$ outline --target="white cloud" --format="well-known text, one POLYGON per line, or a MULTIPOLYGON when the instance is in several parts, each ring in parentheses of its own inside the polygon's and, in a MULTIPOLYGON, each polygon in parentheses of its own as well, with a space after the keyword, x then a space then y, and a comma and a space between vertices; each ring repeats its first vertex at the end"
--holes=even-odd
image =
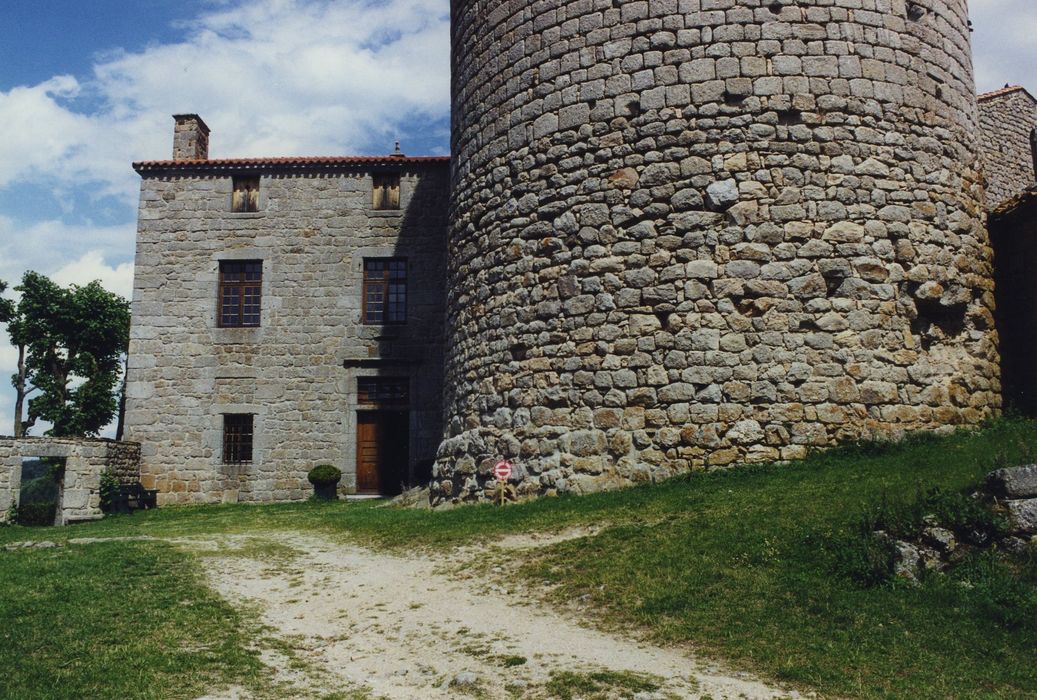
POLYGON ((127 266, 123 264, 132 259, 135 235, 135 225, 107 226, 69 225, 57 220, 49 220, 23 225, 0 215, 0 279, 12 286, 16 285, 25 271, 31 270, 53 277, 60 272, 67 283, 84 283, 84 275, 98 273, 93 277, 85 279, 87 283, 93 279, 111 280, 125 290, 127 276, 132 277, 132 265, 127 266), (82 274, 76 273, 72 268, 78 264, 84 265, 82 274))
POLYGON ((83 286, 97 280, 108 291, 116 293, 128 300, 132 297, 133 279, 133 262, 128 262, 113 266, 107 264, 99 251, 90 251, 77 260, 70 262, 49 276, 54 282, 64 286, 73 284, 83 286))
POLYGON ((94 182, 101 192, 131 200, 136 190, 130 161, 169 158, 173 113, 198 112, 213 129, 212 156, 287 155, 390 151, 406 122, 416 117, 445 118, 449 113, 449 8, 446 0, 387 0, 376 5, 362 0, 261 0, 215 10, 188 25, 182 42, 155 46, 136 52, 113 53, 97 62, 90 78, 56 77, 38 85, 0 92, 0 117, 7 133, 18 137, 0 140, 0 187, 15 181, 74 183, 94 182), (73 109, 86 101, 102 106, 86 115, 73 109))

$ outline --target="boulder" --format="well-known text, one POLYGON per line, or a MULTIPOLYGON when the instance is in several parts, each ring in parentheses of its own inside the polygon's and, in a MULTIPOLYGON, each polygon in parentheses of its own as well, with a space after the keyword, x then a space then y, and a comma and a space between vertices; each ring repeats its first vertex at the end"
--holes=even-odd
POLYGON ((987 487, 993 494, 1008 498, 1037 498, 1037 465, 1032 464, 1018 467, 999 469, 990 473, 987 477, 987 487))

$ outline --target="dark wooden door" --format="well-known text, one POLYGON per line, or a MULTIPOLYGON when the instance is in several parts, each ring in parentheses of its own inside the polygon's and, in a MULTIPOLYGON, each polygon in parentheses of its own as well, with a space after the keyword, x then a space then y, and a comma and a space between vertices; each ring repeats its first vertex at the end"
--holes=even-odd
POLYGON ((362 411, 357 413, 357 492, 361 494, 395 495, 399 493, 408 471, 409 415, 404 411, 362 411))

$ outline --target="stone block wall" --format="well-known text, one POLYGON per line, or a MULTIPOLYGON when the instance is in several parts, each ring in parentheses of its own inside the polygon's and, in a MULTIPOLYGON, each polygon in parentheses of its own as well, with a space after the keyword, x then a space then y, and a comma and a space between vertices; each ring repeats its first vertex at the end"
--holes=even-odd
POLYGON ((986 180, 987 202, 988 208, 994 209, 1013 197, 1037 184, 1037 168, 1031 137, 1037 125, 1037 102, 1023 87, 1006 87, 1005 89, 979 96, 979 144, 986 180))
POLYGON ((363 376, 405 377, 410 381, 410 471, 433 459, 442 432, 441 400, 448 160, 391 158, 138 163, 142 178, 128 378, 126 436, 142 444, 142 482, 159 490, 159 503, 304 499, 313 493, 305 474, 318 463, 331 463, 343 471, 342 491, 349 493, 356 485, 357 379, 363 376), (366 257, 405 257, 408 261, 408 322, 400 326, 365 325, 361 322, 363 262, 366 257), (261 320, 256 328, 217 328, 217 296, 220 261, 262 260, 261 320), (253 413, 255 437, 251 463, 223 464, 222 423, 224 413, 253 413), (400 210, 372 211, 372 173, 400 172, 400 210), (259 212, 231 213, 232 175, 259 176, 259 212))
POLYGON ((0 437, 0 519, 5 519, 13 506, 18 505, 23 458, 40 457, 56 457, 65 459, 65 473, 59 493, 58 514, 56 524, 63 525, 78 521, 98 519, 103 515, 100 508, 100 475, 106 469, 110 469, 124 484, 139 480, 140 444, 97 439, 48 438, 16 438, 0 437))
POLYGON ((489 471, 500 456, 515 461, 520 492, 583 491, 705 467, 803 456, 809 448, 849 439, 975 423, 997 412, 1001 405, 990 246, 983 224, 984 199, 975 138, 977 118, 965 0, 552 0, 458 0, 453 12, 453 188, 450 240, 446 372, 446 436, 440 448, 433 491, 437 501, 479 498, 494 485, 489 471))

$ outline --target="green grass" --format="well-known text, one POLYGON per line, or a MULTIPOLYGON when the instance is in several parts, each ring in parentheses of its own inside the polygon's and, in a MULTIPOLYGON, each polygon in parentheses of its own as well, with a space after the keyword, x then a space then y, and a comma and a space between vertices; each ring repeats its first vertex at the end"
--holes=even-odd
MULTIPOLYGON (((0 543, 29 538, 64 539, 71 536, 203 536, 209 533, 260 533, 274 541, 278 530, 304 530, 392 549, 445 547, 477 541, 490 545, 502 535, 586 524, 601 526, 598 534, 531 552, 499 554, 520 559, 517 575, 530 582, 551 584, 551 595, 562 603, 579 600, 595 606, 594 619, 619 630, 646 632, 656 642, 689 646, 737 666, 828 695, 870 698, 1020 698, 1037 696, 1037 619, 1020 614, 1037 590, 1037 567, 1011 569, 996 561, 976 560, 950 576, 933 576, 916 587, 896 583, 863 588, 838 570, 838 547, 877 503, 907 502, 935 486, 952 495, 977 483, 990 469, 1037 460, 1037 423, 1002 419, 977 432, 963 432, 947 438, 917 437, 898 445, 872 443, 829 451, 792 465, 755 467, 683 477, 658 485, 584 497, 548 498, 522 505, 469 507, 442 512, 402 511, 374 503, 300 503, 258 507, 245 505, 169 508, 63 529, 0 528, 0 543)), ((43 577, 61 577, 59 565, 43 577)), ((148 552, 157 544, 143 543, 137 547, 148 552)))
POLYGON ((0 552, 0 697, 23 700, 79 698, 192 698, 212 689, 237 684, 259 688, 265 685, 261 664, 249 648, 245 625, 237 612, 204 586, 196 566, 188 556, 163 543, 122 543, 96 544, 55 549, 0 552))

